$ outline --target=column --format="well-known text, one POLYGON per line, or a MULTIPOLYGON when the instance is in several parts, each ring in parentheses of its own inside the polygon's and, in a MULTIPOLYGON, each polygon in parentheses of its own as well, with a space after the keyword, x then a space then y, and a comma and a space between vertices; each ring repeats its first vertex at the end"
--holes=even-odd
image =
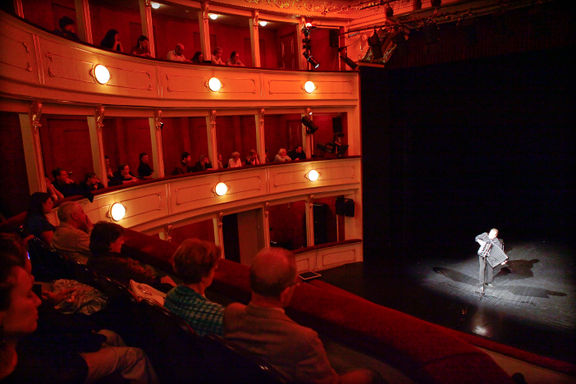
POLYGON ((223 212, 219 212, 218 216, 212 218, 214 230, 214 234, 215 244, 219 246, 222 250, 222 256, 224 259, 225 251, 224 246, 223 223, 223 212))
POLYGON ((24 153, 30 193, 37 192, 46 191, 46 185, 39 130, 41 126, 40 119, 42 112, 42 104, 38 102, 34 102, 31 106, 29 114, 19 114, 20 125, 21 129, 24 153))
POLYGON ((208 143, 208 155, 212 164, 214 169, 219 169, 218 162, 218 150, 217 146, 216 123, 216 110, 212 110, 206 118, 207 135, 208 143))
POLYGON ((309 195, 306 200, 305 205, 305 213, 307 242, 307 246, 314 246, 314 223, 313 210, 312 195, 309 195))
POLYGON ((304 18, 301 18, 299 23, 296 25, 297 31, 296 29, 297 46, 298 48, 296 52, 298 63, 298 69, 303 70, 307 70, 308 66, 307 62, 302 53, 303 52, 302 45, 302 41, 304 38, 302 31, 306 23, 304 18))
POLYGON ((205 60, 211 60, 210 32, 210 29, 208 13, 208 6, 206 2, 203 2, 201 10, 198 13, 199 30, 200 36, 201 49, 205 60))
POLYGON ((162 131, 164 124, 161 118, 162 114, 162 110, 156 110, 154 118, 149 118, 150 134, 151 140, 152 154, 153 166, 154 172, 152 176, 157 178, 161 178, 165 176, 165 171, 163 151, 162 131))
POLYGON ((357 107, 353 109, 347 111, 346 121, 347 125, 347 139, 349 147, 346 155, 353 156, 361 155, 361 136, 360 117, 360 113, 357 107))
POLYGON ((265 131, 265 124, 264 115, 265 111, 263 107, 256 116, 255 114, 256 143, 257 149, 256 147, 261 164, 264 164, 266 159, 265 131))
POLYGON ((103 106, 100 106, 96 111, 94 116, 88 116, 87 121, 89 129, 90 141, 92 154, 93 166, 94 171, 105 187, 108 186, 109 181, 107 177, 102 131, 105 110, 103 106))
POLYGON ((266 202, 263 210, 262 221, 263 239, 264 243, 264 247, 269 247, 270 245, 270 234, 269 215, 270 203, 266 202))
POLYGON ((261 67, 260 49, 259 40, 259 13, 256 9, 253 13, 253 17, 249 20, 250 30, 251 46, 252 62, 252 66, 257 67, 261 67))
POLYGON ((89 44, 94 44, 92 31, 91 20, 91 15, 90 11, 89 0, 75 0, 76 16, 76 22, 77 32, 80 39, 81 40, 89 44))
POLYGON ((139 0, 139 7, 141 20, 142 30, 142 34, 148 37, 149 41, 149 47, 150 53, 152 57, 156 57, 155 48, 154 32, 153 27, 152 14, 152 10, 149 0, 139 0))

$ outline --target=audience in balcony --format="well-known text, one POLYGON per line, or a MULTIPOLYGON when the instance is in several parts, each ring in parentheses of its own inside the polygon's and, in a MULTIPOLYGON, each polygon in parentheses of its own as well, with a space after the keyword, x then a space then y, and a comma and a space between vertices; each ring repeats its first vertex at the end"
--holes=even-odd
POLYGON ((119 32, 114 29, 110 29, 102 40, 100 46, 105 49, 120 52, 124 52, 122 44, 119 38, 119 32))
POLYGON ((278 152, 275 156, 274 161, 277 162, 285 162, 290 161, 292 160, 290 156, 287 155, 287 150, 284 148, 280 148, 278 152))
POLYGON ((45 179, 47 194, 48 192, 51 196, 54 202, 55 202, 64 198, 64 195, 57 189, 55 187, 50 179, 51 178, 46 177, 45 179))
POLYGON ((183 152, 181 156, 181 158, 180 165, 175 168, 173 172, 174 175, 177 175, 189 173, 194 171, 194 168, 192 164, 192 156, 187 152, 183 152))
POLYGON ((201 51, 196 51, 191 60, 191 62, 195 64, 199 64, 204 63, 204 57, 201 51))
POLYGON ((230 66, 245 66, 245 64, 240 60, 239 55, 236 51, 232 51, 232 52, 228 61, 227 60, 227 65, 230 66))
POLYGON ((149 45, 149 40, 145 35, 141 35, 137 40, 136 44, 133 48, 131 52, 132 56, 133 55, 144 57, 151 57, 151 55, 149 45))
POLYGON ((176 275, 183 283, 174 288, 167 294, 164 305, 169 310, 187 321, 194 330, 201 336, 208 334, 222 335, 224 307, 207 299, 205 293, 206 289, 212 284, 217 266, 218 261, 221 256, 221 249, 213 243, 196 239, 188 239, 183 241, 173 255, 173 268, 176 275))
POLYGON ((249 152, 248 156, 247 156, 245 164, 248 166, 253 166, 261 164, 259 159, 258 154, 255 149, 251 149, 249 152))
POLYGON ((150 159, 149 155, 145 152, 141 152, 139 156, 138 178, 143 179, 152 179, 153 169, 150 165, 150 159))
POLYGON ((228 168, 235 168, 242 167, 243 165, 240 155, 241 154, 237 151, 236 151, 232 153, 232 157, 229 159, 228 164, 228 168))
POLYGON ((282 248, 265 248, 256 255, 250 269, 250 284, 252 295, 249 305, 234 303, 227 306, 224 313, 224 336, 234 346, 241 350, 249 352, 269 362, 287 382, 308 383, 367 383, 378 382, 378 375, 368 370, 356 370, 339 376, 329 362, 322 342, 314 330, 297 324, 285 314, 284 308, 288 306, 298 282, 294 253, 282 248))
POLYGON ((61 192, 64 197, 80 194, 80 188, 70 176, 69 172, 61 168, 56 168, 52 173, 54 180, 53 184, 56 189, 61 192))
POLYGON ((195 164, 194 169, 196 172, 208 170, 213 168, 209 158, 207 155, 201 155, 199 161, 195 164))
POLYGON ((88 260, 88 266, 97 272, 116 280, 123 284, 128 285, 131 279, 141 283, 148 284, 164 290, 166 289, 163 284, 173 287, 177 285, 170 276, 164 276, 160 274, 153 268, 127 256, 121 253, 122 247, 124 243, 124 228, 118 224, 101 221, 95 224, 90 235, 90 242, 89 246, 92 254, 88 260))
POLYGON ((41 192, 35 192, 30 197, 29 207, 24 222, 24 230, 25 234, 34 236, 42 240, 47 244, 50 244, 54 235, 55 226, 48 220, 47 216, 51 211, 54 206, 54 201, 49 193, 41 192))
POLYGON ((76 29, 74 20, 67 16, 63 16, 59 21, 59 29, 55 30, 55 33, 67 39, 72 40, 78 42, 82 42, 79 38, 76 33, 76 29))
POLYGON ((217 65, 223 65, 225 64, 222 57, 223 53, 223 51, 221 47, 217 47, 213 50, 212 55, 212 64, 217 65))
POLYGON ((185 51, 184 45, 181 43, 177 43, 174 49, 168 52, 166 58, 167 60, 181 62, 188 62, 188 60, 184 54, 184 49, 185 51))
POLYGON ((115 186, 119 185, 128 184, 138 181, 138 179, 131 173, 129 164, 120 164, 117 171, 114 176, 109 182, 109 186, 115 186))
POLYGON ((109 330, 99 329, 94 326, 76 322, 67 316, 54 311, 52 307, 42 302, 33 290, 34 277, 30 274, 31 268, 24 246, 13 236, 2 234, 0 238, 0 332, 0 380, 5 383, 81 383, 106 382, 111 375, 118 374, 126 381, 153 384, 158 382, 155 372, 142 349, 127 347, 119 335, 109 330))
POLYGON ((86 195, 104 187, 100 180, 94 172, 88 172, 86 175, 84 180, 80 187, 83 191, 83 195, 86 195))
POLYGON ((68 260, 81 264, 86 264, 91 253, 89 248, 90 242, 90 235, 93 225, 80 204, 77 202, 69 201, 61 204, 58 209, 58 217, 60 224, 55 230, 51 243, 52 248, 57 251, 60 255, 68 260))
POLYGON ((298 145, 294 150, 290 152, 289 157, 293 160, 306 160, 306 155, 304 151, 303 152, 303 147, 300 145, 298 145))

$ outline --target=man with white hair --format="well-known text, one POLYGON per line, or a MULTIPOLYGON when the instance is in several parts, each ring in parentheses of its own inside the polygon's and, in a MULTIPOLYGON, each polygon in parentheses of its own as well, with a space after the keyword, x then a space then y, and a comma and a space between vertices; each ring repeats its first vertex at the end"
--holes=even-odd
POLYGON ((56 229, 53 238, 51 242, 51 246, 64 257, 82 264, 86 264, 88 259, 91 254, 89 246, 90 244, 90 232, 93 225, 80 204, 76 202, 66 202, 60 205, 57 212, 60 224, 56 229))

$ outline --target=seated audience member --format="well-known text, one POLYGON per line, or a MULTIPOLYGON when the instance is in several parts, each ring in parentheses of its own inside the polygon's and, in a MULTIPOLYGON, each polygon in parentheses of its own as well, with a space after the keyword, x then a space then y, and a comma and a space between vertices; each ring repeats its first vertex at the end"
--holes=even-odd
POLYGON ((129 164, 120 164, 118 169, 113 178, 109 181, 109 186, 115 186, 125 184, 130 184, 139 180, 131 173, 129 164))
POLYGON ((177 175, 189 173, 194 171, 194 167, 192 165, 192 156, 187 152, 183 152, 181 156, 181 158, 180 165, 175 168, 173 172, 173 175, 177 175))
POLYGON ((52 173, 54 180, 53 184, 55 188, 59 190, 63 195, 65 197, 76 195, 81 193, 79 186, 75 182, 69 175, 69 172, 61 168, 56 168, 52 173))
POLYGON ((225 64, 222 58, 223 51, 221 47, 217 47, 213 50, 212 55, 212 64, 217 65, 223 65, 225 64))
POLYGON ((225 168, 225 164, 223 162, 223 158, 221 153, 220 152, 217 156, 218 169, 223 169, 225 168))
POLYGON ((245 64, 240 60, 239 55, 236 51, 232 51, 232 52, 228 61, 227 60, 227 65, 230 66, 245 66, 245 64))
POLYGON ((243 166, 242 161, 240 157, 240 153, 236 151, 232 153, 232 157, 229 159, 228 164, 228 168, 234 168, 241 167, 243 166))
POLYGON ((149 40, 145 35, 141 35, 137 40, 136 44, 133 48, 131 52, 132 56, 133 55, 144 57, 151 57, 151 55, 149 47, 149 40))
POLYGON ((104 186, 94 172, 90 172, 86 174, 84 181, 81 185, 81 189, 83 189, 85 193, 89 193, 99 189, 103 189, 105 187, 104 186))
POLYGON ((119 33, 118 31, 114 29, 110 29, 102 40, 100 44, 102 48, 110 50, 120 52, 124 52, 123 47, 121 42, 119 39, 119 33))
POLYGON ((46 187, 47 191, 51 196, 54 202, 55 202, 64 198, 64 196, 59 190, 55 188, 51 181, 47 176, 45 179, 46 183, 46 187))
POLYGON ((107 156, 105 156, 105 160, 106 172, 107 177, 109 181, 114 177, 114 173, 110 158, 107 156))
POLYGON ((124 243, 124 228, 118 224, 102 221, 95 224, 90 235, 90 249, 92 254, 88 261, 88 266, 97 272, 110 277, 126 285, 129 284, 130 279, 151 285, 161 288, 161 284, 167 284, 172 287, 177 285, 170 276, 161 276, 155 269, 148 265, 142 264, 136 260, 126 256, 121 253, 122 247, 124 243))
POLYGON ((256 255, 250 269, 251 301, 247 306, 239 303, 233 303, 226 307, 224 314, 224 336, 233 346, 256 355, 270 363, 284 378, 287 382, 308 383, 367 383, 378 382, 377 374, 367 370, 357 370, 339 376, 331 366, 322 343, 316 332, 295 322, 285 314, 284 308, 289 304, 298 281, 294 256, 290 251, 280 248, 265 248, 256 255))
POLYGON ((3 234, 0 237, 0 320, 1 328, 0 357, 0 380, 4 383, 93 383, 116 373, 126 380, 141 383, 158 383, 157 377, 144 352, 137 348, 126 347, 119 335, 109 330, 99 330, 96 334, 89 329, 69 329, 69 324, 61 324, 57 320, 64 320, 63 314, 56 318, 48 306, 44 305, 39 309, 41 301, 32 290, 34 279, 30 272, 31 268, 24 248, 15 237, 3 234))
POLYGON ((253 166, 261 164, 257 153, 256 151, 257 150, 251 149, 247 158, 245 164, 248 166, 253 166))
POLYGON ((298 145, 289 155, 289 157, 293 160, 306 160, 306 155, 304 151, 303 152, 303 147, 300 145, 298 145))
POLYGON ((196 51, 191 60, 192 63, 199 64, 204 63, 204 58, 202 52, 198 51, 196 51))
POLYGON ((57 211, 60 224, 56 229, 50 245, 63 257, 81 264, 86 264, 88 259, 91 254, 89 246, 90 242, 90 232, 93 225, 81 206, 78 202, 73 202, 69 201, 60 205, 57 211))
POLYGON ((280 148, 278 152, 275 156, 274 161, 277 162, 285 162, 293 160, 287 154, 287 150, 284 148, 280 148))
POLYGON ((55 33, 67 39, 72 40, 78 42, 82 42, 79 38, 76 33, 75 23, 74 20, 67 16, 63 16, 59 21, 59 29, 56 30, 55 33))
POLYGON ((195 165, 194 170, 198 172, 200 171, 204 171, 210 169, 212 169, 212 165, 208 156, 206 155, 201 155, 199 160, 195 165))
POLYGON ((55 228, 49 221, 46 215, 49 214, 54 206, 54 201, 49 193, 39 192, 35 192, 30 197, 29 207, 27 213, 27 215, 24 221, 24 228, 26 233, 37 237, 44 241, 46 244, 50 244, 53 237, 55 228))
POLYGON ((196 239, 188 239, 183 241, 174 254, 173 259, 174 272, 184 283, 174 288, 166 295, 164 307, 187 321, 194 330, 200 335, 213 334, 222 335, 223 315, 224 307, 207 299, 204 291, 212 284, 218 260, 221 254, 220 248, 213 243, 196 239))
POLYGON ((187 62, 188 60, 184 54, 184 45, 181 43, 177 43, 174 49, 168 52, 166 58, 167 60, 181 62, 187 62))
POLYGON ((138 177, 142 179, 150 179, 153 177, 151 177, 154 171, 150 165, 150 158, 148 154, 144 152, 139 154, 139 158, 138 177))

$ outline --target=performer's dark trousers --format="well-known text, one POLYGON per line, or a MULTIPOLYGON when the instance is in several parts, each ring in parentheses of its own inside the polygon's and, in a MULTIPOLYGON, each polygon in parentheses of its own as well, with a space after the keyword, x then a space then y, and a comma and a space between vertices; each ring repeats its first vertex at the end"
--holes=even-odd
POLYGON ((479 256, 479 279, 480 283, 485 284, 492 283, 494 275, 494 271, 493 269, 487 261, 485 257, 479 256))

